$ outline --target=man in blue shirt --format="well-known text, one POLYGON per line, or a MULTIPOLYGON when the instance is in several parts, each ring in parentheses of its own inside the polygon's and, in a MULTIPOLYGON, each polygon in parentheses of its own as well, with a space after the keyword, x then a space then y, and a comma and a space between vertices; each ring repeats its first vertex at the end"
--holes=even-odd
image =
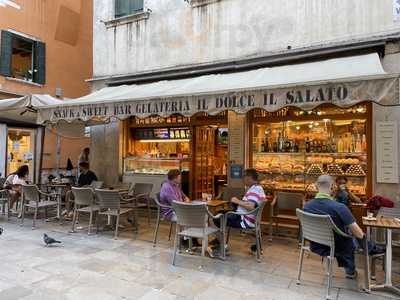
MULTIPOLYGON (((351 212, 347 206, 341 203, 334 201, 332 197, 336 190, 333 178, 327 175, 321 175, 318 179, 316 184, 318 189, 318 192, 314 199, 308 202, 304 207, 304 211, 315 214, 324 215, 330 215, 333 221, 339 229, 354 236, 356 238, 361 240, 364 239, 364 234, 362 230, 356 222, 351 212)), ((352 239, 347 238, 335 235, 335 256, 340 267, 344 267, 346 273, 346 277, 352 279, 356 277, 355 260, 354 256, 355 244, 352 239)), ((312 242, 310 245, 311 251, 320 255, 321 256, 329 256, 330 248, 320 244, 312 242)))

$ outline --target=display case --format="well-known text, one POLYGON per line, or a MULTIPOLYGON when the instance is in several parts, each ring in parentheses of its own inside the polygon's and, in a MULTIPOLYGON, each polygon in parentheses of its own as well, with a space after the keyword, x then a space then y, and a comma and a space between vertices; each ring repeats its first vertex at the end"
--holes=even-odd
POLYGON ((359 106, 346 109, 342 109, 334 107, 320 108, 306 112, 293 109, 287 109, 274 114, 266 115, 262 112, 257 115, 253 115, 252 152, 252 165, 261 175, 261 182, 267 190, 273 191, 278 190, 300 192, 311 194, 316 192, 315 182, 320 175, 343 176, 347 178, 347 185, 350 191, 362 198, 370 195, 371 189, 371 166, 369 162, 370 150, 370 123, 367 105, 359 105, 359 106))
POLYGON ((315 183, 318 176, 325 174, 335 176, 344 176, 348 178, 348 183, 350 191, 361 196, 365 196, 366 192, 366 186, 367 158, 366 154, 358 153, 254 153, 254 166, 261 175, 261 183, 265 188, 270 190, 295 191, 310 193, 316 193, 315 183))
POLYGON ((136 174, 159 175, 166 175, 170 169, 178 169, 182 171, 189 171, 190 165, 190 159, 165 159, 147 158, 133 157, 129 157, 124 159, 124 174, 136 174))

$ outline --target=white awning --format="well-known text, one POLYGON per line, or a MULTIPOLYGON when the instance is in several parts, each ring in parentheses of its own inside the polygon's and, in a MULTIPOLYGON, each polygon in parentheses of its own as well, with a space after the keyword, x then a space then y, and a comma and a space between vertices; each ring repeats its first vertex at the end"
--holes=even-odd
POLYGON ((34 94, 16 98, 4 99, 0 99, 0 122, 18 122, 32 124, 37 124, 37 110, 41 107, 52 105, 62 105, 64 101, 55 98, 49 95, 38 95, 34 94))
POLYGON ((386 98, 395 97, 398 88, 395 83, 397 79, 385 80, 377 87, 368 80, 372 76, 382 76, 386 74, 383 70, 378 53, 333 59, 308 63, 259 69, 250 71, 227 74, 206 75, 187 79, 164 81, 139 85, 127 85, 104 88, 89 95, 76 99, 67 101, 60 105, 53 105, 40 108, 39 122, 50 122, 82 120, 84 121, 106 119, 114 117, 122 119, 132 116, 145 117, 151 115, 159 115, 163 116, 176 113, 188 116, 203 111, 213 115, 227 109, 243 113, 254 108, 261 108, 271 111, 275 111, 285 106, 298 106, 305 109, 309 109, 323 103, 333 103, 340 106, 348 106, 363 101, 373 101, 380 102, 386 98))

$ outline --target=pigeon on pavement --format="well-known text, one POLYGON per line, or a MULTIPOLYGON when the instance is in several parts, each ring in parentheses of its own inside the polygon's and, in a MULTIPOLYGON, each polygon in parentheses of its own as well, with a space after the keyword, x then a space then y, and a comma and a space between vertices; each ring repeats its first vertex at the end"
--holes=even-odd
POLYGON ((61 241, 58 241, 53 238, 50 237, 46 234, 43 235, 43 240, 46 246, 47 246, 57 243, 61 243, 61 241))
POLYGON ((0 234, 1 236, 4 230, 3 229, 3 228, 0 227, 0 234))

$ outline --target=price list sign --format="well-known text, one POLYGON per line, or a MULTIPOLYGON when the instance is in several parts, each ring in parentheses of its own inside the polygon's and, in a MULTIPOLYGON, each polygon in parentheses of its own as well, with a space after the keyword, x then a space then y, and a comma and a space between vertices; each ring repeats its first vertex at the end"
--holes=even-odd
POLYGON ((399 183, 399 178, 398 145, 398 122, 376 122, 376 128, 377 166, 377 183, 392 183, 394 184, 399 183))

